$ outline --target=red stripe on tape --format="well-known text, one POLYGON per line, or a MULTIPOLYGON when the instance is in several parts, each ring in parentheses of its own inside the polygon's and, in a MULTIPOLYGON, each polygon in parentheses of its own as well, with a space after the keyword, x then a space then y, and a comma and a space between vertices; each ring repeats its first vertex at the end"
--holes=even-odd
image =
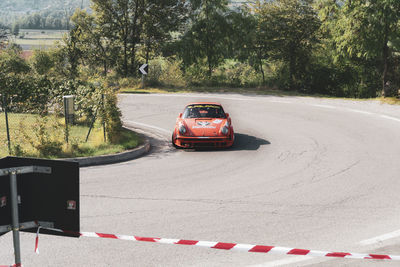
POLYGON ((194 245, 198 243, 200 241, 190 240, 180 240, 174 244, 189 245, 194 245))
POLYGON ((236 244, 234 243, 226 243, 221 242, 217 243, 215 246, 211 247, 217 249, 222 249, 229 250, 233 248, 236 244))
POLYGON ((273 250, 274 246, 267 246, 258 245, 254 246, 251 250, 250 248, 249 252, 253 252, 268 253, 272 248, 273 250))
POLYGON ((392 258, 388 255, 383 255, 373 254, 369 254, 370 257, 365 257, 365 259, 379 259, 381 260, 386 259, 390 259, 392 258))
POLYGON ((112 234, 98 233, 96 233, 99 237, 104 238, 118 239, 118 237, 116 235, 112 234))
POLYGON ((156 242, 161 238, 155 238, 143 237, 139 237, 135 236, 135 239, 138 241, 152 242, 156 242))
POLYGON ((339 252, 334 252, 326 254, 327 257, 343 257, 352 255, 351 253, 339 252))
MULTIPOLYGON (((353 254, 346 252, 339 252, 317 251, 310 250, 304 249, 290 248, 290 249, 272 246, 256 245, 242 244, 218 242, 201 241, 193 240, 177 239, 173 239, 178 241, 174 243, 165 242, 168 244, 195 245, 199 245, 199 242, 201 242, 202 247, 205 247, 217 249, 230 250, 235 247, 239 247, 249 252, 269 253, 272 249, 277 248, 276 250, 272 251, 278 254, 291 255, 309 255, 323 257, 333 257, 344 258, 347 256, 352 256, 348 258, 357 259, 365 259, 388 260, 400 260, 400 256, 394 255, 366 254, 353 254), (247 250, 250 246, 252 249, 247 250)), ((74 233, 78 236, 94 237, 130 240, 134 241, 159 242, 160 238, 143 237, 133 236, 134 239, 123 236, 110 234, 87 232, 81 233, 74 233)), ((64 230, 57 229, 41 227, 44 229, 61 232, 64 230)), ((0 266, 1 267, 11 267, 9 266, 0 266)))
POLYGON ((311 250, 301 249, 296 249, 296 248, 291 250, 286 254, 297 255, 307 255, 310 251, 311 250))

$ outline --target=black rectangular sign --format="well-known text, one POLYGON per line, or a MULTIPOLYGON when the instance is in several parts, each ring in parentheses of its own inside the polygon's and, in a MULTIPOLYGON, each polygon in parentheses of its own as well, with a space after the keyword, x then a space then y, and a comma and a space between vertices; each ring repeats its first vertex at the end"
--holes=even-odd
MULTIPOLYGON (((41 230, 40 233, 78 237, 80 229, 79 212, 80 203, 79 200, 79 164, 75 162, 12 157, 7 157, 0 160, 0 169, 15 167, 30 166, 51 167, 51 174, 37 173, 17 174, 17 183, 19 215, 19 223, 37 221, 41 221, 54 223, 54 228, 68 231, 63 233, 55 231, 41 230)), ((11 225, 10 179, 7 174, 6 176, 0 176, 0 226, 11 225)), ((35 232, 38 228, 25 230, 20 231, 35 232)))

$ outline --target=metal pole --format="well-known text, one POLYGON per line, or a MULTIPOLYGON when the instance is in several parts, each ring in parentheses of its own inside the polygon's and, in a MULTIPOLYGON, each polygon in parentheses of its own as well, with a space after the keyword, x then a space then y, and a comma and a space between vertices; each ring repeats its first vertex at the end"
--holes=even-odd
POLYGON ((145 76, 146 75, 142 74, 141 83, 141 89, 144 89, 145 87, 145 76))
POLYGON ((101 97, 102 101, 103 115, 102 122, 103 128, 104 142, 106 142, 106 135, 105 120, 105 98, 103 93, 101 97))
POLYGON ((64 100, 64 108, 65 124, 66 129, 65 136, 67 145, 69 141, 68 139, 69 137, 69 132, 68 125, 69 121, 67 117, 67 109, 66 102, 67 102, 66 98, 62 99, 64 100))
POLYGON ((7 108, 7 104, 4 96, 3 101, 4 108, 5 114, 6 128, 8 144, 9 153, 11 156, 11 145, 9 129, 8 114, 7 108))
POLYGON ((92 121, 87 135, 86 138, 85 142, 88 142, 88 139, 92 129, 96 120, 98 110, 99 106, 96 108, 96 110, 92 121))
POLYGON ((15 261, 15 265, 17 266, 21 266, 20 240, 19 235, 19 225, 18 204, 17 182, 17 178, 16 171, 12 171, 10 174, 10 179, 11 199, 12 221, 13 240, 14 244, 15 261))

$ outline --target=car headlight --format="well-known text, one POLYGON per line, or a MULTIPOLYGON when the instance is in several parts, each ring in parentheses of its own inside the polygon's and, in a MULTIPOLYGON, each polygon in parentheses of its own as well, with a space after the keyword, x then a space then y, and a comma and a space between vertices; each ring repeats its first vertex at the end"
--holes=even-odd
POLYGON ((221 133, 225 135, 227 135, 229 131, 229 124, 227 121, 225 124, 221 129, 221 133))
POLYGON ((180 123, 179 125, 179 129, 178 127, 179 131, 180 134, 185 134, 187 132, 186 127, 182 124, 184 123, 180 123))

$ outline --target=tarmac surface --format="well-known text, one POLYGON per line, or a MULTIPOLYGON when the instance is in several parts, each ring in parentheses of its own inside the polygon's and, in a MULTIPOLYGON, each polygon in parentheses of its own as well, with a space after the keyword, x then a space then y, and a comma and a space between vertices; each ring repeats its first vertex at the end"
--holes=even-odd
MULTIPOLYGON (((81 231, 141 236, 228 242, 344 252, 372 253, 400 255, 400 136, 400 107, 387 105, 374 101, 358 101, 311 98, 217 94, 135 94, 120 96, 120 104, 125 124, 148 134, 153 149, 145 156, 125 163, 81 168, 81 231), (176 118, 186 104, 195 101, 219 101, 231 117, 236 134, 235 147, 225 150, 177 150, 171 146, 170 141, 176 118)), ((314 258, 303 256, 283 256, 258 253, 233 252, 194 247, 82 237, 78 239, 40 235, 40 255, 34 255, 35 234, 21 233, 23 267, 36 266, 312 266, 399 266, 400 262, 369 260, 314 258)), ((12 233, 0 237, 0 264, 13 264, 12 233)))

